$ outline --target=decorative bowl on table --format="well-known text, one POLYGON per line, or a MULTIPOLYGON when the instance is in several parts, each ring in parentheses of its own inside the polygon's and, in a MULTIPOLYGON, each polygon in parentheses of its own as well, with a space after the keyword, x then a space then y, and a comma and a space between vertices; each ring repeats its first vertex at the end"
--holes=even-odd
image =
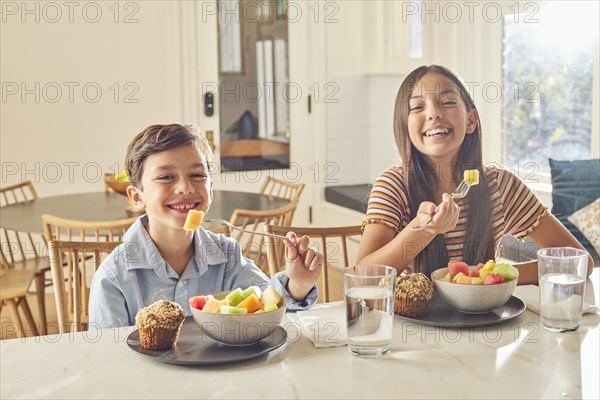
POLYGON ((120 194, 127 196, 127 191, 126 193, 127 188, 130 184, 129 180, 115 179, 117 177, 111 173, 106 173, 104 177, 105 183, 110 188, 114 191, 120 194))
MULTIPOLYGON (((277 305, 277 310, 248 314, 226 314, 206 312, 190 306, 194 320, 204 334, 213 339, 223 344, 233 346, 245 346, 254 344, 264 339, 273 333, 280 324, 285 313, 286 309, 286 300, 282 297, 277 305)), ((209 293, 217 300, 222 300, 232 291, 224 291, 222 292, 209 293)))
POLYGON ((476 314, 489 312, 494 309, 503 305, 510 299, 517 284, 517 278, 501 283, 491 284, 461 284, 442 280, 448 273, 448 268, 441 268, 432 272, 431 276, 435 289, 438 294, 446 303, 462 312, 476 314))

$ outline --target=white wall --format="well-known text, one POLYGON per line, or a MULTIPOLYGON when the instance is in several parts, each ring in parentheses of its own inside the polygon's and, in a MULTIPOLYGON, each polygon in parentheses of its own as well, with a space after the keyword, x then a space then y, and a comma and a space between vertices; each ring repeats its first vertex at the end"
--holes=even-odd
POLYGON ((2 93, 0 116, 0 157, 2 166, 1 187, 27 179, 33 180, 40 196, 104 190, 99 172, 111 170, 118 163, 122 168, 127 142, 149 124, 181 121, 182 116, 180 62, 179 4, 171 1, 124 2, 72 2, 78 5, 70 10, 63 2, 53 2, 51 8, 44 2, 2 2, 2 16, 0 49, 2 93), (114 4, 119 4, 118 16, 114 4), (23 95, 22 88, 31 91, 23 95), (127 16, 131 23, 123 23, 127 16), (115 97, 118 87, 119 97, 115 97), (96 88, 102 93, 97 95, 96 88))

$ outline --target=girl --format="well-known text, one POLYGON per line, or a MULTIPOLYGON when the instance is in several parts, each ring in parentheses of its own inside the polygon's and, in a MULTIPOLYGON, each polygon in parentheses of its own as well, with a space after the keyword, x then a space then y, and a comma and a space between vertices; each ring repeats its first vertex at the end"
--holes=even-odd
MULTIPOLYGON (((370 196, 366 219, 363 223, 364 232, 357 259, 362 263, 373 263, 389 265, 399 270, 429 273, 448 264, 449 259, 458 259, 472 265, 494 258, 496 248, 503 235, 511 235, 521 239, 529 235, 540 247, 570 246, 584 248, 516 176, 497 166, 482 166, 482 130, 477 110, 469 93, 456 75, 444 67, 432 65, 419 67, 408 75, 400 87, 394 110, 394 134, 403 164, 393 166, 384 171, 374 184, 370 196), (465 170, 478 169, 480 177, 479 185, 472 186, 465 199, 452 199, 449 195, 461 181, 465 170), (422 230, 412 230, 429 216, 433 216, 431 222, 422 230), (436 204, 441 202, 440 210, 435 214, 436 204)), ((537 260, 516 265, 520 272, 519 284, 537 283, 537 260)), ((592 273, 593 262, 590 257, 588 275, 592 273)))

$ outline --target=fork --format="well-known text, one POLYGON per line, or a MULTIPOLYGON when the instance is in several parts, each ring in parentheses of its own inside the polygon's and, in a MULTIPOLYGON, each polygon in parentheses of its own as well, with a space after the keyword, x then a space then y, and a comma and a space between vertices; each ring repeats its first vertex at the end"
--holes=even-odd
POLYGON ((241 228, 225 220, 221 219, 206 219, 201 223, 218 223, 226 226, 233 229, 251 234, 255 234, 265 236, 271 237, 287 241, 291 243, 290 239, 285 236, 249 230, 241 228))
MULTIPOLYGON (((463 179, 453 192, 449 195, 453 199, 458 199, 463 198, 467 195, 471 185, 467 184, 465 180, 463 179)), ((422 220, 420 225, 415 227, 410 228, 413 231, 419 231, 425 228, 432 220, 432 216, 428 215, 424 220, 422 220)), ((440 208, 442 203, 439 203, 434 210, 434 214, 438 212, 440 208)))
MULTIPOLYGON (((262 232, 249 230, 241 228, 225 220, 221 219, 206 219, 201 223, 218 223, 226 226, 233 229, 247 233, 251 234, 255 234, 274 238, 286 241, 294 246, 297 250, 300 257, 304 262, 306 254, 301 254, 299 248, 299 243, 294 244, 288 237, 280 235, 275 234, 271 234, 262 232)), ((318 252, 315 247, 309 247, 316 253, 318 252)))

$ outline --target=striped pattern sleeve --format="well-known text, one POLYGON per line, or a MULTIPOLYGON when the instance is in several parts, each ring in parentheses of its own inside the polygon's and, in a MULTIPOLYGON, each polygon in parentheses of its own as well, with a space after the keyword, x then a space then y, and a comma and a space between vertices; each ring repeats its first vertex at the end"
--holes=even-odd
POLYGON ((516 176, 507 170, 503 169, 499 169, 497 182, 504 215, 504 233, 519 238, 524 238, 534 229, 540 219, 546 213, 546 208, 532 191, 516 176))
POLYGON ((401 168, 393 166, 389 168, 380 175, 373 185, 368 204, 366 219, 363 223, 363 227, 369 223, 382 223, 392 228, 397 232, 404 228, 410 221, 410 212, 406 195, 407 191, 406 182, 401 168))

